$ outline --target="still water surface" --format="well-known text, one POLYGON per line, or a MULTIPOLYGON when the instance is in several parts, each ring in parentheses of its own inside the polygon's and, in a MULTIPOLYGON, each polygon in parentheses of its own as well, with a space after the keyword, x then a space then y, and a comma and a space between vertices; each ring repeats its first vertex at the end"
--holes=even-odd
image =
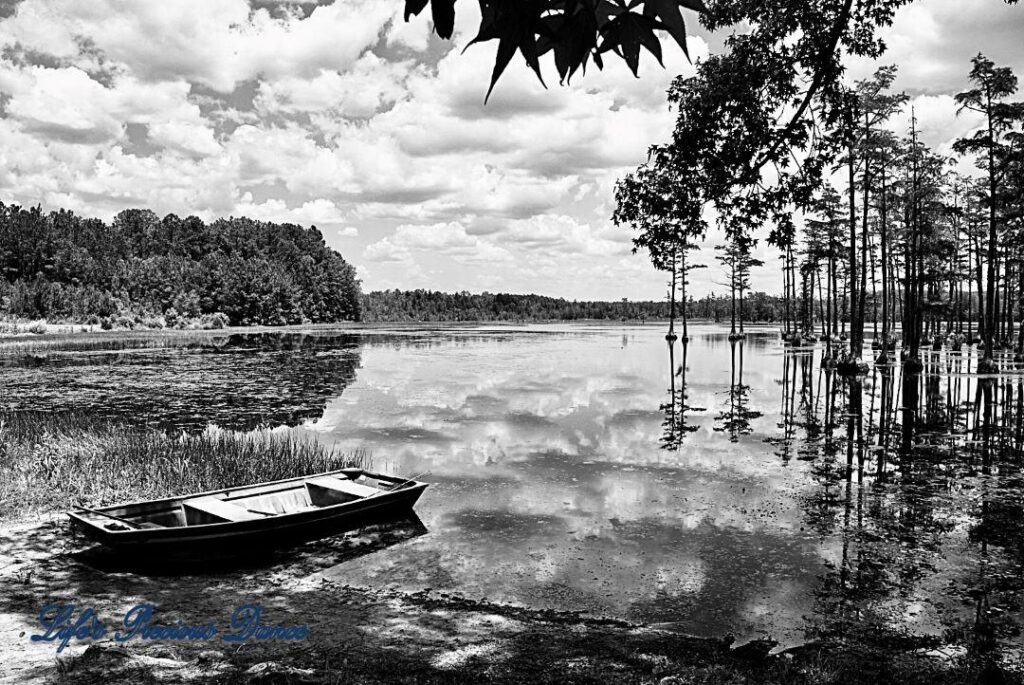
POLYGON ((786 646, 827 634, 928 635, 955 649, 1018 649, 1024 617, 1024 481, 1021 454, 1024 387, 1015 373, 978 383, 971 351, 927 353, 925 374, 902 379, 899 368, 874 369, 858 387, 821 368, 821 348, 784 348, 775 331, 756 331, 735 346, 718 327, 692 327, 689 345, 669 348, 659 326, 543 326, 237 335, 196 339, 140 338, 117 345, 85 341, 4 359, 0 404, 23 408, 84 409, 179 430, 202 430, 210 424, 237 430, 278 425, 347 450, 366 450, 376 468, 433 482, 416 509, 429 533, 335 567, 329 574, 353 585, 385 585, 656 623, 699 635, 773 638, 786 646))

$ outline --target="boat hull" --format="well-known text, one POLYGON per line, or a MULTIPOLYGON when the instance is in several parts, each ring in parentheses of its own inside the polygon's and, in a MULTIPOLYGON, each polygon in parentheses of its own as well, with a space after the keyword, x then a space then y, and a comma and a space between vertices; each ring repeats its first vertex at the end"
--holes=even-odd
MULTIPOLYGON (((407 514, 427 487, 427 483, 414 483, 358 500, 249 520, 137 529, 114 525, 112 530, 95 515, 87 512, 68 512, 73 526, 92 540, 116 552, 148 558, 189 558, 199 556, 219 556, 255 555, 407 514)), ((168 516, 188 498, 172 498, 92 510, 115 517, 168 516)), ((218 491, 215 493, 258 494, 264 485, 218 491)), ((298 482, 303 479, 292 479, 281 483, 298 482)))

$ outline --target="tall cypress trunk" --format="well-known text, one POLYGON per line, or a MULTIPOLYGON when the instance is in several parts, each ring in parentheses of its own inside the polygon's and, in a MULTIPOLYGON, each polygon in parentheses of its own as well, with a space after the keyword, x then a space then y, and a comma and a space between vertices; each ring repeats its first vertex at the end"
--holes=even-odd
POLYGON ((909 350, 912 343, 912 329, 911 312, 913 296, 915 289, 915 284, 913 280, 913 270, 915 262, 913 258, 914 228, 912 221, 913 213, 913 204, 912 195, 915 187, 912 181, 912 177, 908 170, 907 186, 909 190, 904 208, 904 224, 907 228, 907 234, 904 243, 904 249, 903 270, 904 274, 902 294, 902 303, 901 313, 904 349, 909 350))
POLYGON ((735 257, 733 257, 730 264, 731 268, 730 280, 731 296, 731 333, 736 334, 736 262, 735 257))
POLYGON ((877 270, 873 240, 872 241, 870 252, 871 278, 872 310, 872 320, 873 328, 872 332, 873 340, 878 340, 878 305, 877 282, 877 270))
POLYGON ((744 328, 744 317, 743 300, 745 284, 744 281, 744 274, 741 269, 739 284, 739 330, 742 335, 744 328))
POLYGON ((885 173, 885 164, 880 167, 881 193, 880 214, 882 287, 882 297, 883 349, 887 357, 889 335, 888 294, 889 274, 888 270, 887 195, 885 173))
POLYGON ((1024 268, 1018 268, 1017 272, 1018 278, 1018 307, 1020 311, 1021 322, 1018 330, 1018 334, 1016 354, 1018 361, 1024 354, 1024 305, 1021 298, 1024 297, 1024 268))
POLYGON ((869 150, 870 128, 868 110, 865 106, 864 118, 865 122, 864 143, 864 173, 862 194, 863 198, 860 283, 859 290, 859 302, 857 310, 856 349, 853 356, 857 359, 861 358, 863 349, 865 316, 866 312, 868 232, 869 199, 870 195, 870 154, 869 150))
POLYGON ((991 363, 993 358, 993 348, 995 321, 996 261, 997 243, 995 199, 996 195, 996 184, 994 150, 994 132, 991 90, 986 86, 988 145, 989 216, 988 255, 986 302, 985 358, 991 363))
POLYGON ((826 328, 826 320, 824 306, 825 308, 825 299, 822 293, 821 277, 820 268, 816 268, 814 274, 817 283, 818 299, 818 316, 822 326, 822 331, 824 332, 826 328))
POLYGON ((680 271, 680 294, 681 312, 684 342, 687 340, 688 333, 687 330, 687 322, 688 316, 686 296, 686 279, 687 275, 686 258, 686 245, 680 253, 681 268, 680 271))
POLYGON ((967 278, 966 278, 968 289, 967 299, 968 339, 968 345, 973 339, 973 280, 972 276, 973 268, 973 246, 970 234, 968 234, 967 239, 968 252, 967 259, 967 278))
POLYGON ((789 254, 788 247, 783 256, 784 258, 783 274, 784 278, 784 296, 785 328, 784 335, 788 338, 790 331, 790 304, 789 281, 789 254))
POLYGON ((958 336, 962 331, 962 283, 960 269, 960 224, 958 212, 959 208, 958 186, 954 185, 954 217, 956 217, 954 224, 954 250, 955 250, 951 280, 951 298, 953 295, 953 288, 958 288, 956 295, 957 299, 955 311, 956 323, 956 332, 958 336))
POLYGON ((980 238, 975 237, 975 251, 976 273, 979 303, 979 336, 982 340, 983 345, 988 338, 986 334, 987 322, 987 315, 986 302, 982 301, 984 291, 983 286, 983 270, 981 252, 980 238))
POLYGON ((1004 267, 1004 275, 1003 280, 1004 286, 1003 309, 1003 329, 1002 338, 1004 342, 1008 344, 1012 336, 1013 321, 1012 320, 1012 301, 1014 288, 1013 273, 1014 264, 1010 261, 1008 251, 1003 259, 1004 267))
POLYGON ((834 235, 830 235, 830 246, 831 294, 832 302, 830 335, 838 335, 839 325, 839 300, 838 277, 837 248, 834 235))
POLYGON ((826 356, 832 358, 832 336, 834 331, 833 324, 833 304, 835 280, 835 275, 833 249, 833 244, 830 225, 829 248, 829 252, 828 261, 826 267, 826 279, 827 283, 826 294, 827 295, 826 304, 825 332, 826 338, 826 356))
POLYGON ((851 131, 851 141, 848 147, 849 219, 850 242, 849 247, 849 269, 848 286, 849 292, 850 344, 851 358, 859 359, 861 355, 861 349, 857 334, 857 326, 856 322, 858 301, 857 289, 856 219, 855 176, 855 166, 854 149, 851 131))
POLYGON ((669 334, 674 336, 675 306, 676 278, 676 272, 675 255, 674 253, 671 262, 670 302, 670 321, 669 334))

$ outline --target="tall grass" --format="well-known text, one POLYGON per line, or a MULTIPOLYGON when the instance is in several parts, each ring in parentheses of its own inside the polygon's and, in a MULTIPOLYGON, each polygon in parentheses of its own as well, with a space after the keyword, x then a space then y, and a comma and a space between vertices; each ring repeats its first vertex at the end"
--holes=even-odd
POLYGON ((139 499, 149 499, 299 476, 350 466, 366 465, 366 454, 344 455, 311 440, 299 439, 290 434, 265 431, 242 433, 212 430, 196 435, 172 435, 153 428, 140 428, 75 412, 60 413, 0 411, 0 520, 65 509, 80 504, 92 506, 139 499))
MULTIPOLYGON (((52 352, 111 352, 153 349, 172 347, 202 347, 217 348, 226 343, 229 334, 224 331, 189 331, 172 330, 168 331, 124 331, 113 335, 102 333, 79 333, 59 337, 29 338, 0 338, 0 357, 15 357, 27 354, 44 354, 52 352)), ((4 332, 0 323, 0 335, 4 332)))

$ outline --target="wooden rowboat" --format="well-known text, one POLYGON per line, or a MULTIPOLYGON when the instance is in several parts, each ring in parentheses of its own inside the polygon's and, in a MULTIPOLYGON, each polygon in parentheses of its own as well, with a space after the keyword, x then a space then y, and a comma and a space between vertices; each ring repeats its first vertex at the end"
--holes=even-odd
POLYGON ((119 552, 179 557, 211 554, 258 553, 277 547, 321 537, 410 511, 426 487, 426 483, 349 468, 313 475, 163 499, 143 501, 94 509, 81 508, 68 513, 74 527, 93 540, 119 552))

